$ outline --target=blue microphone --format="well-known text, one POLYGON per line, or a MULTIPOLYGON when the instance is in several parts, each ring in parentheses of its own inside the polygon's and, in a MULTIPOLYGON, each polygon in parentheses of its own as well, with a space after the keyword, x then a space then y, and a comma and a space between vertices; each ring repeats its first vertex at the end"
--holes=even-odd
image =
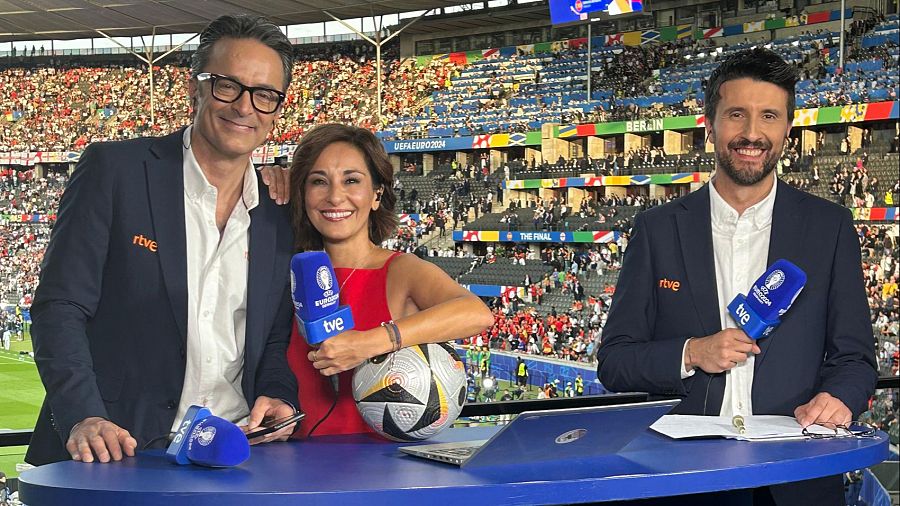
POLYGON ((177 429, 174 437, 166 451, 166 460, 181 465, 193 464, 209 467, 227 467, 239 465, 247 459, 250 453, 249 442, 239 427, 229 421, 211 414, 210 410, 204 407, 192 405, 188 409, 177 429))
MULTIPOLYGON (((310 251, 296 254, 291 259, 291 286, 292 298, 301 333, 308 344, 312 346, 318 345, 327 339, 343 332, 355 328, 350 306, 339 306, 339 288, 335 286, 336 277, 330 259, 324 251, 310 251)), ((338 390, 338 377, 332 375, 331 380, 336 393, 338 390)))
POLYGON ((729 313, 740 328, 752 339, 757 339, 768 336, 781 322, 780 318, 788 311, 807 282, 807 277, 804 271, 791 262, 780 258, 770 266, 766 271, 753 285, 747 296, 739 293, 728 306, 729 313))

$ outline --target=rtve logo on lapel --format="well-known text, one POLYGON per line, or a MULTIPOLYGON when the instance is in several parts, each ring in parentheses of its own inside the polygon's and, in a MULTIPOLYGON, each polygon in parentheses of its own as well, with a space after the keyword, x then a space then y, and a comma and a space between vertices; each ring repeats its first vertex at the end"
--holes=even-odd
POLYGON ((674 280, 669 280, 665 278, 659 280, 659 287, 662 288, 669 289, 675 292, 679 291, 681 285, 680 281, 674 280))
POLYGON ((141 234, 142 235, 135 235, 133 238, 133 244, 146 248, 150 251, 155 253, 159 249, 156 241, 145 237, 141 234))

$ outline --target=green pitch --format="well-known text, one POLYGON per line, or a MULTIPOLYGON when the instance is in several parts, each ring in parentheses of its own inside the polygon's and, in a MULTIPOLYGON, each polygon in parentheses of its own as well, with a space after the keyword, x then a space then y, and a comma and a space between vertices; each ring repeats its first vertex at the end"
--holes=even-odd
MULTIPOLYGON (((17 354, 20 350, 31 351, 30 339, 22 342, 12 341, 10 353, 0 348, 0 406, 0 429, 33 429, 44 395, 44 390, 39 378, 36 367, 31 357, 17 354)), ((0 469, 11 477, 16 477, 15 465, 22 462, 26 447, 0 447, 0 469)))

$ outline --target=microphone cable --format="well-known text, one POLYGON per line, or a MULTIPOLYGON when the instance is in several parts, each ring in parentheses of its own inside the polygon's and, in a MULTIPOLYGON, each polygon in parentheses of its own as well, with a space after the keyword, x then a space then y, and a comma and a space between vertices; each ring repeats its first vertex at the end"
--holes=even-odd
POLYGON ((338 374, 336 374, 329 378, 332 386, 333 396, 331 405, 323 417, 319 419, 309 432, 307 433, 306 438, 311 437, 315 431, 331 414, 335 408, 339 398, 338 380, 335 378, 338 378, 338 374))
POLYGON ((142 446, 141 450, 143 451, 149 449, 151 446, 159 441, 166 440, 170 441, 175 433, 169 431, 169 433, 155 437, 151 439, 146 443, 142 446))

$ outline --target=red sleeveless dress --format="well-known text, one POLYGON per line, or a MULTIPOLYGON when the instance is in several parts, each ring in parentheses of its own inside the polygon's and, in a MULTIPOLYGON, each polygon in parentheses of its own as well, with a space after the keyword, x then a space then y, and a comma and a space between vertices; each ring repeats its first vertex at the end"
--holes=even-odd
MULTIPOLYGON (((368 330, 392 319, 386 297, 386 284, 388 267, 401 252, 393 253, 380 269, 362 269, 334 268, 340 292, 340 304, 351 306, 356 330, 368 330)), ((297 378, 299 386, 299 407, 306 415, 294 437, 302 440, 320 419, 327 413, 334 396, 330 380, 317 371, 307 357, 312 349, 298 332, 296 319, 287 353, 288 363, 297 378)), ((352 370, 340 373, 338 402, 331 414, 316 430, 314 435, 374 433, 359 415, 352 394, 352 370)))

